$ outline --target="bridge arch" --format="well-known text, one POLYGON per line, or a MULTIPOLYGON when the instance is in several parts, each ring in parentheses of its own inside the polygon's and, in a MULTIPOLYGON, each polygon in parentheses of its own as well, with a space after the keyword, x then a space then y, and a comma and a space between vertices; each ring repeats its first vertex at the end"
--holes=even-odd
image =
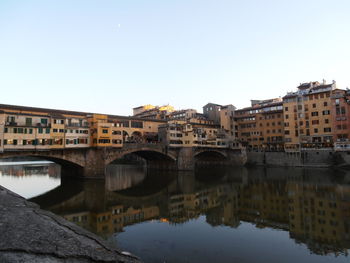
POLYGON ((221 157, 226 159, 227 157, 227 153, 221 150, 213 149, 199 149, 201 150, 197 150, 194 155, 195 158, 200 157, 202 156, 200 155, 208 155, 210 154, 218 156, 218 157, 221 156, 221 157))
POLYGON ((173 155, 169 153, 164 153, 163 151, 154 149, 145 148, 142 148, 138 149, 131 149, 119 152, 117 152, 108 157, 106 161, 106 165, 107 165, 118 159, 119 159, 129 154, 134 154, 146 160, 146 161, 159 160, 167 160, 176 162, 176 157, 173 155))
POLYGON ((228 159, 227 153, 225 151, 213 149, 200 149, 202 150, 197 150, 194 155, 194 163, 196 167, 205 166, 221 165, 226 163, 228 159))

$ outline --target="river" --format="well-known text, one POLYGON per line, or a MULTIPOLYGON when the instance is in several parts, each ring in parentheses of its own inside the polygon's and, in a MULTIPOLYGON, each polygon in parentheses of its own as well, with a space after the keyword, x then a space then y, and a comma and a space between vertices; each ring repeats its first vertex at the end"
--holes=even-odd
POLYGON ((147 170, 140 166, 122 165, 110 165, 107 170, 105 180, 84 180, 63 176, 59 166, 49 162, 0 163, 0 184, 38 204, 44 209, 49 210, 99 235, 118 246, 122 250, 129 251, 148 263, 212 262, 349 262, 350 240, 350 172, 341 170, 289 168, 242 168, 196 170, 196 172, 176 172, 147 170))

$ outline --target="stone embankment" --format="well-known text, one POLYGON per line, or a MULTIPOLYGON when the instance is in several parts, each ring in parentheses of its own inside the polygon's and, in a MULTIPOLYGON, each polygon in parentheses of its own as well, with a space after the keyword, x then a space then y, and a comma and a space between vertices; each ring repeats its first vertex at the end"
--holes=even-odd
POLYGON ((310 150, 306 151, 292 153, 284 152, 247 152, 247 165, 253 165, 276 166, 280 166, 311 167, 343 167, 350 166, 350 154, 347 152, 335 152, 332 150, 310 150))
POLYGON ((97 236, 79 227, 52 213, 40 209, 38 205, 27 201, 22 197, 0 186, 0 262, 120 262, 129 263, 141 262, 138 258, 127 253, 118 251, 115 247, 97 236))

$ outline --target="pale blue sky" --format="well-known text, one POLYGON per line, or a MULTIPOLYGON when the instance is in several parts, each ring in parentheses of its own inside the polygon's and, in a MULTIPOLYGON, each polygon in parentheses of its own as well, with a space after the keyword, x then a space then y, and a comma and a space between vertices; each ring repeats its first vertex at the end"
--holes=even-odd
POLYGON ((131 108, 145 104, 170 104, 178 108, 194 108, 201 111, 201 107, 208 102, 223 104, 232 104, 238 107, 249 106, 250 99, 264 99, 281 96, 294 89, 301 82, 325 79, 329 82, 336 80, 340 88, 350 87, 350 1, 332 0, 244 0, 238 1, 230 0, 180 0, 176 1, 98 0, 93 1, 83 0, 41 0, 0 0, 0 103, 127 115, 132 113, 131 108))

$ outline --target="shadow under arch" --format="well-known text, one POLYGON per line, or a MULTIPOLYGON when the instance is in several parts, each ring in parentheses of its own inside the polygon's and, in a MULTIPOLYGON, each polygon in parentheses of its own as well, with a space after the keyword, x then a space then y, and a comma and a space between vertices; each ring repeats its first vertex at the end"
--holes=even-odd
POLYGON ((211 167, 219 165, 226 165, 228 159, 226 154, 223 152, 217 150, 211 149, 207 149, 209 150, 204 150, 197 152, 194 156, 195 167, 211 167))
POLYGON ((148 149, 144 148, 146 149, 131 149, 115 156, 105 165, 107 165, 111 164, 117 160, 123 159, 124 157, 132 155, 136 156, 145 160, 147 168, 164 169, 170 170, 172 169, 176 169, 176 158, 170 154, 159 151, 155 149, 148 149))

